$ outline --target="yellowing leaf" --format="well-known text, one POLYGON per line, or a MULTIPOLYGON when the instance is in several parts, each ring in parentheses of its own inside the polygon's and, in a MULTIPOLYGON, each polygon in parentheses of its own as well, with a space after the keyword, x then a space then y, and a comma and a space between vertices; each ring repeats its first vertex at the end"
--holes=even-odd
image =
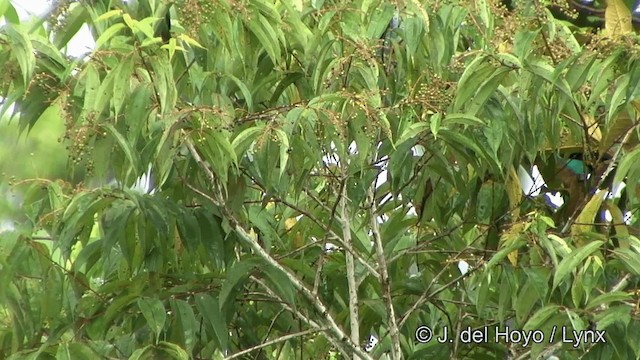
POLYGON ((251 228, 248 233, 249 237, 254 241, 257 241, 258 239, 257 233, 252 229, 254 228, 251 228))
POLYGON ((294 218, 289 218, 285 220, 285 228, 288 232, 297 222, 298 221, 294 218))
POLYGON ((521 186, 519 177, 514 167, 511 167, 509 171, 508 176, 506 183, 506 190, 509 202, 509 208, 511 209, 513 218, 517 218, 519 215, 519 206, 522 199, 523 190, 521 186))
POLYGON ((411 3, 415 6, 418 11, 418 12, 422 18, 424 24, 424 28, 427 32, 428 31, 430 22, 429 16, 425 9, 420 2, 416 0, 412 0, 411 3))
POLYGON ((186 42, 187 43, 192 46, 201 47, 199 48, 205 49, 205 47, 204 47, 194 39, 189 36, 185 34, 182 34, 178 36, 179 39, 186 42))
POLYGON ((105 13, 99 16, 95 21, 98 22, 103 21, 112 17, 117 16, 121 16, 123 13, 123 11, 119 9, 115 9, 117 10, 112 10, 105 13))
POLYGON ((633 31, 632 22, 632 17, 629 9, 626 5, 623 0, 606 0, 607 5, 605 11, 605 31, 607 36, 616 36, 628 34, 633 31))
POLYGON ((113 25, 104 31, 96 41, 96 49, 99 49, 100 47, 111 39, 117 33, 123 29, 127 28, 126 27, 123 23, 118 23, 113 25))
MULTIPOLYGON (((600 143, 599 149, 600 153, 604 153, 610 151, 611 147, 622 142, 626 135, 635 124, 635 119, 627 110, 623 110, 611 119, 610 123, 606 128, 606 132, 604 136, 604 140, 600 143)), ((639 144, 640 140, 635 131, 632 131, 626 142, 622 144, 623 148, 628 151, 632 150, 635 146, 639 144)), ((635 108, 634 101, 631 101, 632 104, 635 108)))
POLYGON ((592 139, 596 140, 598 143, 601 142, 602 138, 602 133, 600 129, 596 120, 591 115, 587 114, 583 114, 583 118, 585 122, 588 129, 588 132, 592 139))
POLYGON ((123 19, 125 23, 130 29, 135 30, 137 29, 137 20, 133 19, 130 15, 125 13, 124 15, 123 13, 123 19))
MULTIPOLYGON (((501 236, 500 243, 500 249, 503 249, 513 245, 520 239, 523 233, 526 229, 526 223, 516 223, 501 236)), ((513 266, 517 266, 519 253, 517 247, 516 249, 507 254, 507 258, 513 266)))
POLYGON ((571 228, 572 237, 588 232, 591 232, 593 229, 593 225, 594 219, 601 206, 602 203, 607 193, 606 191, 599 191, 591 198, 577 218, 571 228))
POLYGON ((163 49, 167 49, 169 52, 169 59, 172 59, 173 55, 174 55, 176 50, 183 51, 185 51, 185 49, 181 47, 176 44, 176 39, 172 37, 169 41, 169 44, 166 44, 161 47, 163 49))
POLYGON ((629 231, 625 223, 623 214, 619 207, 610 201, 605 201, 604 207, 610 212, 612 219, 613 226, 615 230, 618 240, 620 248, 629 248, 629 241, 628 239, 629 235, 629 231))

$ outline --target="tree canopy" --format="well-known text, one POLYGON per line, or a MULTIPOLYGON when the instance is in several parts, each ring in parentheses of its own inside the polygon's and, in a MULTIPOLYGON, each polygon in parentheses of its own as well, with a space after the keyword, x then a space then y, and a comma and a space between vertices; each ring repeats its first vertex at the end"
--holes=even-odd
POLYGON ((10 218, 13 225, 0 233, 0 357, 12 359, 486 359, 640 359, 640 243, 638 227, 640 134, 640 55, 630 3, 609 0, 599 16, 605 27, 597 32, 571 22, 577 2, 422 1, 240 0, 59 0, 45 18, 21 22, 9 0, 0 0, 0 49, 3 126, 16 128, 28 139, 44 139, 49 150, 32 155, 44 168, 62 154, 69 160, 47 174, 23 172, 2 138, 3 200, 0 215, 10 218), (82 59, 64 55, 69 41, 86 25, 95 40, 95 48, 82 59), (533 167, 542 174, 546 185, 530 187, 533 167), (549 203, 550 194, 563 198, 561 207, 549 203), (144 175, 152 179, 153 186, 139 186, 144 175))

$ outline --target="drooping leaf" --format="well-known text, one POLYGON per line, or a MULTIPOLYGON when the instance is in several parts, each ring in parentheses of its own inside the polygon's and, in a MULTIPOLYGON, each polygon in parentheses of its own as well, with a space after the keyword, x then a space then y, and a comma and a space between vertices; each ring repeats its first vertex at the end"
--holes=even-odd
POLYGON ((589 256, 590 256, 602 246, 603 241, 596 240, 578 249, 574 250, 557 265, 553 280, 553 288, 557 287, 569 274, 576 269, 578 265, 584 261, 589 256))
POLYGON ((137 302, 138 307, 142 313, 146 320, 148 325, 152 330, 156 336, 156 339, 158 339, 165 324, 167 317, 166 311, 164 305, 160 299, 154 298, 140 298, 137 302))
POLYGON ((605 31, 608 36, 616 36, 629 34, 633 30, 630 10, 622 0, 607 0, 605 11, 605 31))

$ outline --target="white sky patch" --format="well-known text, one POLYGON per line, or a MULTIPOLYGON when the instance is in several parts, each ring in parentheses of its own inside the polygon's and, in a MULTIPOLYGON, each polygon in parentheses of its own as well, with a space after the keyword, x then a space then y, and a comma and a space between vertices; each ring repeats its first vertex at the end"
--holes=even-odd
POLYGON ((66 54, 71 57, 83 59, 93 52, 95 45, 95 40, 87 24, 84 24, 80 29, 68 43, 66 49, 66 54))
MULTIPOLYGON (((87 24, 84 24, 76 34, 71 39, 67 45, 65 51, 66 55, 75 58, 84 58, 94 50, 95 46, 95 40, 87 24)), ((47 0, 10 0, 17 13, 21 21, 27 21, 34 17, 45 17, 52 9, 52 2, 47 0)), ((5 21, 3 17, 0 21, 0 25, 4 25, 5 21)), ((78 6, 80 5, 75 3, 71 6, 78 6)))
MULTIPOLYGON (((6 120, 10 120, 15 114, 15 103, 11 103, 7 108, 5 112, 3 114, 7 116, 3 116, 6 120)), ((5 99, 4 97, 0 97, 0 108, 4 106, 3 102, 4 104, 5 99)))
POLYGON ((421 145, 416 145, 411 148, 411 149, 413 156, 423 156, 425 152, 425 148, 421 145))
POLYGON ((51 9, 51 5, 50 1, 44 0, 10 0, 15 9, 18 15, 21 20, 26 20, 33 16, 43 16, 51 9))

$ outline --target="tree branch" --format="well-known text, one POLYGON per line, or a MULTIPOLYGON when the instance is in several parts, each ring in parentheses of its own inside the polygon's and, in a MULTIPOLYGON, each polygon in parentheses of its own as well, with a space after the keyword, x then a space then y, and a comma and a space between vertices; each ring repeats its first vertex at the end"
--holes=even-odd
POLYGON ((376 213, 377 211, 375 200, 375 181, 369 188, 369 192, 368 196, 371 203, 370 210, 370 218, 371 226, 377 258, 383 297, 387 312, 387 318, 389 330, 389 334, 391 339, 391 358, 395 360, 403 358, 400 345, 399 331, 392 299, 390 281, 387 264, 385 257, 383 245, 376 213))
POLYGON ((275 339, 266 342, 241 351, 225 358, 225 360, 229 360, 237 358, 241 356, 263 348, 282 342, 290 340, 295 338, 304 336, 306 335, 316 333, 326 329, 322 328, 320 329, 311 329, 291 334, 285 335, 275 339))
POLYGON ((191 154, 197 163, 203 170, 212 184, 215 192, 214 197, 207 196, 215 205, 219 207, 222 213, 229 222, 230 226, 238 235, 239 239, 268 264, 282 272, 296 289, 302 294, 327 321, 330 331, 337 341, 347 345, 353 353, 364 359, 372 359, 359 346, 357 342, 349 341, 349 338, 336 322, 326 306, 322 302, 311 290, 309 290, 301 280, 287 268, 283 267, 281 264, 262 248, 240 224, 231 211, 225 204, 221 189, 217 185, 216 176, 201 158, 190 139, 186 139, 186 144, 191 154))
MULTIPOLYGON (((360 344, 359 331, 359 320, 358 297, 358 284, 356 280, 355 273, 354 257, 352 252, 348 251, 345 254, 346 272, 348 287, 348 295, 351 341, 355 344, 360 344)), ((352 246, 350 216, 347 201, 347 190, 343 180, 343 186, 341 186, 340 203, 340 220, 342 227, 342 238, 345 244, 350 247, 352 246)))

